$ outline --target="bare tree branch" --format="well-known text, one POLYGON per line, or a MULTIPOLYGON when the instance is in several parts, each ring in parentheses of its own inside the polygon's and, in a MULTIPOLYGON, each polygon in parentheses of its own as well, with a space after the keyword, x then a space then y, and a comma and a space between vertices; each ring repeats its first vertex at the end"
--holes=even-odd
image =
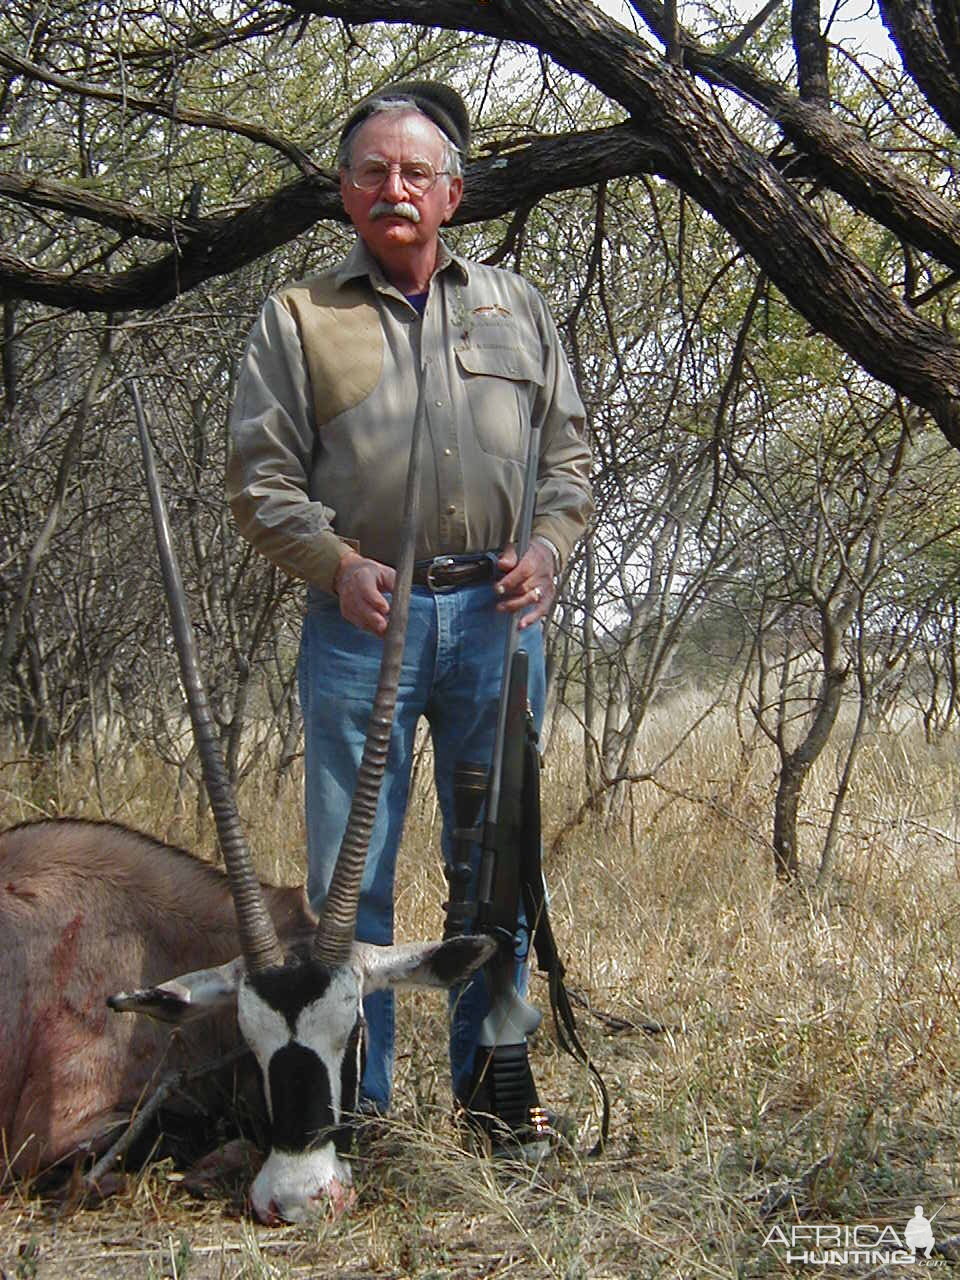
POLYGON ((781 7, 785 0, 768 0, 752 19, 745 23, 739 34, 727 45, 719 51, 720 56, 732 58, 741 54, 749 41, 762 27, 769 17, 781 7))
MULTIPOLYGON (((766 112, 804 157, 804 171, 844 197, 851 205, 948 266, 960 267, 960 216, 952 203, 895 165, 887 155, 818 103, 802 101, 739 60, 707 51, 690 33, 684 33, 685 65, 718 86, 732 88, 766 112)), ((659 34, 663 25, 663 7, 657 0, 633 0, 633 6, 659 34)))
POLYGON ((820 29, 820 9, 819 0, 792 0, 791 15, 791 26, 794 49, 797 62, 799 95, 802 100, 816 102, 828 107, 830 101, 827 49, 826 41, 820 29))
POLYGON ((68 217, 84 219, 113 229, 125 236, 168 242, 186 239, 198 229, 197 221, 162 214, 140 208, 125 202, 104 198, 91 191, 64 183, 20 174, 0 172, 0 193, 24 205, 56 211, 68 217))
POLYGON ((933 11, 939 37, 954 80, 960 81, 960 13, 955 0, 933 0, 933 11))
POLYGON ((263 126, 220 112, 199 111, 176 103, 141 97, 63 76, 19 56, 11 50, 0 47, 0 65, 15 74, 49 85, 71 95, 115 103, 127 110, 167 118, 192 127, 209 128, 243 137, 277 150, 293 163, 308 177, 319 173, 318 166, 295 144, 263 126))
MULTIPOLYGON (((960 88, 956 70, 942 42, 931 0, 878 0, 884 23, 898 47, 905 67, 933 109, 954 132, 960 132, 960 88)), ((939 8, 944 14, 949 7, 941 2, 939 8)))

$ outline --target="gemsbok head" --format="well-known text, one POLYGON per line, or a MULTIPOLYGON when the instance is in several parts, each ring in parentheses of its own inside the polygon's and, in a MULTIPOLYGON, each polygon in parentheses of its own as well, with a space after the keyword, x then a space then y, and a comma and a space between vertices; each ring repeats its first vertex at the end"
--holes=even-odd
POLYGON ((405 529, 379 679, 353 802, 335 870, 311 941, 283 953, 242 833, 200 677, 195 645, 142 408, 134 386, 134 396, 161 560, 188 702, 236 911, 242 956, 227 965, 189 973, 148 989, 114 995, 108 1003, 116 1010, 142 1012, 177 1024, 235 1002, 240 1029, 258 1062, 272 1129, 272 1148, 251 1189, 255 1215, 265 1223, 300 1221, 327 1203, 341 1210, 351 1199, 351 1168, 343 1157, 349 1143, 363 1063, 362 999, 366 993, 390 986, 420 984, 447 987, 465 978, 492 954, 495 944, 487 937, 461 937, 433 943, 379 947, 355 942, 358 899, 390 738, 406 628, 416 520, 422 405, 418 407, 408 473, 405 529))

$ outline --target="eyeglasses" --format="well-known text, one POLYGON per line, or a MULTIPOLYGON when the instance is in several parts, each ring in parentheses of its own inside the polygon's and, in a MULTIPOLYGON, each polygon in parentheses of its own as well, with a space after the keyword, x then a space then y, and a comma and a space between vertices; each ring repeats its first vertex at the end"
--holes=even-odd
POLYGON ((401 182, 407 191, 422 195, 432 190, 441 175, 448 174, 449 170, 436 170, 429 162, 421 161, 406 164, 392 163, 371 158, 363 161, 358 165, 350 169, 350 180, 353 186, 364 191, 371 192, 379 189, 388 179, 391 173, 395 171, 399 174, 401 182))

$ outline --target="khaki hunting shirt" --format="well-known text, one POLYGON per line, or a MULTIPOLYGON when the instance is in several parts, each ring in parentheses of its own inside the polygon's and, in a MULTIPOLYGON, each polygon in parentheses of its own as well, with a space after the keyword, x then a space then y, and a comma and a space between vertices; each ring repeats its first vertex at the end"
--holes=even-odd
POLYGON ((232 447, 227 474, 227 495, 242 535, 286 573, 328 590, 346 546, 388 565, 396 565, 406 473, 417 397, 417 368, 424 380, 429 444, 425 449, 417 559, 498 548, 514 538, 520 514, 526 447, 532 420, 542 427, 534 531, 554 542, 564 561, 591 515, 590 455, 583 433, 584 411, 543 297, 519 276, 453 256, 442 244, 423 316, 388 282, 360 239, 345 260, 326 272, 283 289, 266 302, 249 337, 230 419, 232 447))

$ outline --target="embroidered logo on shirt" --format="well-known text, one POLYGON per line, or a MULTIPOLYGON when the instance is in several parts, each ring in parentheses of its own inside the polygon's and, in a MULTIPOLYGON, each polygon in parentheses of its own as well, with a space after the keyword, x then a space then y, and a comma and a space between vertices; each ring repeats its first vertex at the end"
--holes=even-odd
POLYGON ((512 310, 499 304, 491 304, 479 306, 473 308, 473 314, 479 316, 501 316, 508 317, 512 315, 512 310))

